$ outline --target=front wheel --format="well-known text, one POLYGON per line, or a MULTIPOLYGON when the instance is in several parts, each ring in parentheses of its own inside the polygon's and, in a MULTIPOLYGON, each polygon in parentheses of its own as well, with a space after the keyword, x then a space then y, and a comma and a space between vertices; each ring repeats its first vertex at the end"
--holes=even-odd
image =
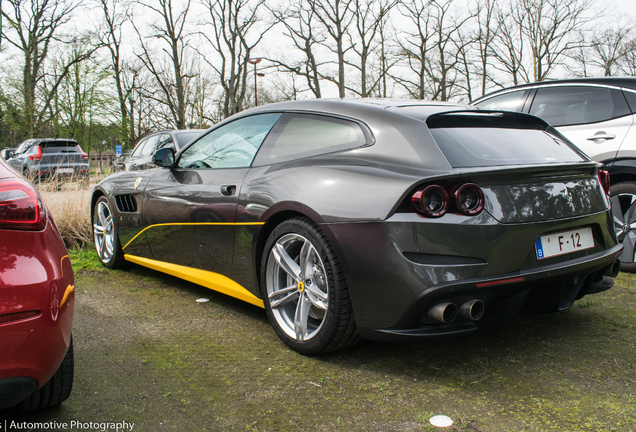
POLYGON ((309 355, 321 354, 350 346, 362 340, 357 332, 352 308, 345 280, 334 250, 325 236, 313 222, 304 218, 294 218, 283 222, 273 230, 266 243, 261 266, 261 288, 269 320, 278 335, 289 347, 302 354, 309 355))
POLYGON ((614 222, 614 227, 617 238, 622 243, 624 248, 622 253, 619 257, 621 271, 630 272, 636 272, 636 182, 622 182, 611 185, 611 204, 614 222))
POLYGON ((93 230, 95 247, 99 258, 103 265, 112 269, 121 267, 124 263, 123 253, 117 232, 117 228, 113 214, 108 202, 108 200, 105 196, 101 196, 96 202, 93 213, 93 230))

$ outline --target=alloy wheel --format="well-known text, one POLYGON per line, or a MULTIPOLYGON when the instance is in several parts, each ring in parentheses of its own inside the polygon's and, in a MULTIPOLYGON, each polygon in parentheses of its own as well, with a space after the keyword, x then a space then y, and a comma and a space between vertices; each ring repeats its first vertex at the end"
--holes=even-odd
POLYGON ((311 339, 319 333, 328 313, 329 305, 329 288, 324 265, 313 244, 307 238, 295 233, 289 233, 277 240, 270 251, 267 263, 266 276, 267 294, 272 313, 277 323, 288 336, 297 341, 306 341, 311 339))

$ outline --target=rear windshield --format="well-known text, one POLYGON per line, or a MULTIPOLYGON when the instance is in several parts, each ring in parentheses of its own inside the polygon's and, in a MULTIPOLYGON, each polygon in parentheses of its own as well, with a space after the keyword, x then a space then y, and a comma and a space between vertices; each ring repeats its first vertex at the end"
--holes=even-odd
POLYGON ((447 115, 440 121, 431 116, 427 121, 430 131, 439 147, 453 168, 556 163, 579 162, 585 160, 567 143, 556 135, 549 132, 549 127, 529 116, 510 114, 498 116, 494 114, 486 115, 447 115))
POLYGON ((80 149, 78 143, 75 141, 46 141, 38 143, 41 149, 43 153, 80 153, 80 149))

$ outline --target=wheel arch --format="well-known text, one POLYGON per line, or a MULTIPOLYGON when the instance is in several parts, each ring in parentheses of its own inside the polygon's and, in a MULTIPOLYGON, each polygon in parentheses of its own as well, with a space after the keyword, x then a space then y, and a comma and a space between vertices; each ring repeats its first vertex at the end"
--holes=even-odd
POLYGON ((610 175, 610 181, 611 185, 624 182, 631 181, 636 182, 636 159, 620 159, 622 160, 617 160, 611 163, 606 163, 606 168, 610 175))
MULTIPOLYGON (((259 233, 255 246, 254 266, 256 270, 256 275, 259 292, 261 292, 261 262, 263 257, 265 245, 269 237, 276 227, 285 221, 294 218, 305 218, 318 225, 329 241, 335 247, 333 234, 321 216, 310 208, 298 203, 282 202, 266 211, 260 219, 266 223, 259 233)), ((339 248, 335 248, 336 252, 339 248)))
POLYGON ((91 199, 90 211, 90 215, 91 227, 93 223, 94 212, 94 209, 98 199, 103 196, 107 195, 101 190, 98 189, 93 192, 91 199))

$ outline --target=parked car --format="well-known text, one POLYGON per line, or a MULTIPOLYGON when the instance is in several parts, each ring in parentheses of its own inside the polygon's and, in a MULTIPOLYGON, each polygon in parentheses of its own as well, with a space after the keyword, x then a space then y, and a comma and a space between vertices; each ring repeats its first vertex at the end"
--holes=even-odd
POLYGON ((125 156, 117 160, 115 164, 115 171, 122 171, 141 170, 156 167, 152 162, 152 156, 159 148, 172 148, 177 152, 187 144, 202 134, 205 130, 195 130, 167 130, 156 132, 140 140, 130 155, 125 156))
POLYGON ((636 119, 636 78, 587 78, 541 82, 512 87, 491 93, 474 101, 473 105, 486 109, 503 109, 529 113, 540 117, 553 126, 594 160, 604 163, 611 180, 611 199, 614 216, 614 228, 619 240, 624 244, 624 251, 620 258, 622 271, 636 272, 636 196, 636 126, 633 126, 636 119))
POLYGON ((569 308, 576 299, 611 288, 622 248, 611 229, 608 174, 544 121, 527 114, 477 110, 465 106, 414 101, 362 100, 315 100, 278 103, 248 110, 224 120, 179 152, 167 148, 156 151, 155 163, 160 169, 112 174, 95 187, 91 204, 95 245, 102 264, 113 269, 128 261, 185 279, 266 309, 274 330, 289 347, 304 354, 318 354, 350 346, 363 338, 379 340, 414 339, 476 331, 478 319, 505 320, 520 314, 555 312, 569 308))
POLYGON ((72 390, 74 366, 73 347, 71 334, 74 309, 74 279, 72 266, 62 239, 46 206, 35 188, 0 159, 0 409, 12 408, 25 411, 57 405, 68 398, 72 390))
POLYGON ((1 157, 5 160, 9 159, 14 153, 16 149, 14 148, 5 148, 1 150, 0 151, 0 157, 1 157))
POLYGON ((52 180, 62 182, 71 179, 88 183, 90 172, 90 168, 87 154, 83 152, 78 142, 72 139, 48 138, 35 138, 23 141, 8 162, 14 169, 29 179, 36 181, 43 181, 52 180))

